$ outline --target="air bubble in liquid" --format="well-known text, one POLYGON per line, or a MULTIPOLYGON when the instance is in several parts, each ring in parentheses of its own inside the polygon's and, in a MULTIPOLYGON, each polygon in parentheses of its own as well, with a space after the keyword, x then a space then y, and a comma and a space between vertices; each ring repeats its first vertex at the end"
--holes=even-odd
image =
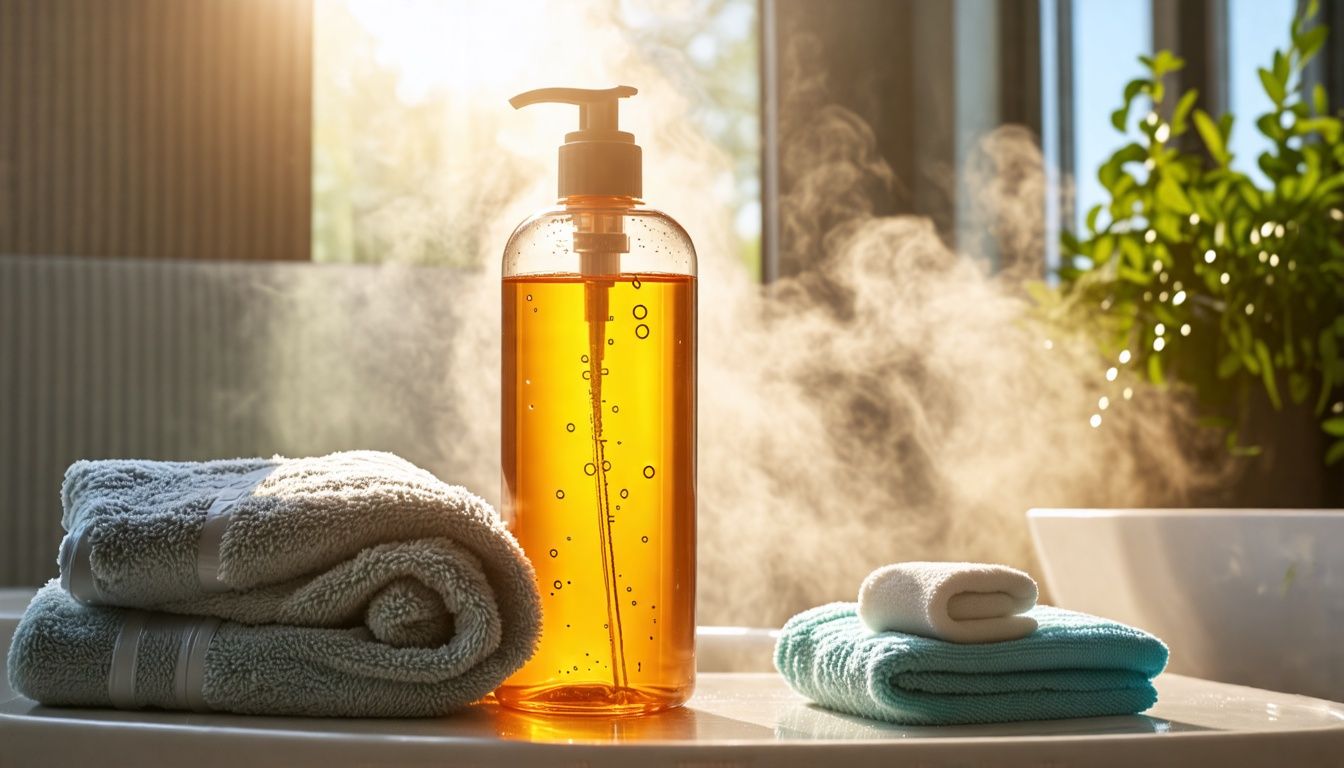
POLYGON ((641 288, 642 284, 639 279, 634 279, 632 282, 632 287, 636 290, 641 288))
POLYGON ((590 362, 589 361, 589 356, 585 354, 581 356, 581 362, 586 363, 590 362))
POLYGON ((648 314, 647 306, 641 304, 635 306, 632 311, 634 318, 638 320, 642 320, 646 318, 648 314))
POLYGON ((562 582, 559 580, 555 580, 553 583, 553 587, 558 590, 562 588, 562 582))
POLYGON ((596 472, 596 468, 594 464, 590 462, 585 464, 584 468, 585 474, 589 476, 593 476, 596 472))
POLYGON ((643 474, 646 478, 651 479, 655 476, 655 469, 650 465, 646 465, 643 470, 643 474))
POLYGON ((553 548, 549 550, 549 555, 553 558, 559 557, 558 556, 558 550, 554 548, 553 548))
POLYGON ((636 327, 635 334, 640 339, 647 339, 650 333, 649 327, 645 324, 641 323, 636 327))
POLYGON ((527 294, 526 296, 526 300, 530 302, 533 298, 531 294, 527 294))
POLYGON ((628 498, 629 494, 628 489, 621 489, 619 496, 623 499, 628 498))
POLYGON ((568 423, 566 426, 566 430, 569 432, 574 432, 575 430, 575 424, 573 423, 568 423))
POLYGON ((650 537, 646 536, 642 536, 641 538, 641 542, 644 543, 648 543, 650 537))
POLYGON ((626 589, 627 592, 632 592, 633 590, 632 586, 627 586, 626 589))
POLYGON ((603 460, 602 467, 604 471, 610 471, 612 466, 610 460, 603 460))
POLYGON ((618 405, 613 405, 612 408, 612 412, 615 413, 619 413, 619 409, 620 410, 618 405))
POLYGON ((563 490, 557 490, 555 495, 557 499, 564 499, 565 495, 563 490))

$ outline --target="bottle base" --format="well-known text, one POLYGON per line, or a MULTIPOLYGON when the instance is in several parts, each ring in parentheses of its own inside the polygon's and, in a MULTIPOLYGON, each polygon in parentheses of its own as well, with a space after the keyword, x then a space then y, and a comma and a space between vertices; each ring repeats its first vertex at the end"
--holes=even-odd
POLYGON ((629 716, 650 714, 681 706, 690 696, 691 686, 672 689, 619 688, 606 684, 589 684, 540 687, 501 686, 494 694, 501 705, 524 712, 540 714, 575 715, 629 716))

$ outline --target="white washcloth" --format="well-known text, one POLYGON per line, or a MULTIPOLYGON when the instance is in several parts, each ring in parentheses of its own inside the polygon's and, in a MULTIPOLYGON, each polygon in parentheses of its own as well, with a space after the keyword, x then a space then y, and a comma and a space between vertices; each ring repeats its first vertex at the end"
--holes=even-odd
POLYGON ((1038 586, 1027 573, 1002 565, 952 562, 908 562, 884 566, 871 573, 862 584, 858 597, 858 615, 867 627, 875 632, 896 631, 958 643, 987 643, 1018 639, 1030 635, 1037 627, 1036 620, 1023 614, 1035 605, 1038 595, 1038 586))

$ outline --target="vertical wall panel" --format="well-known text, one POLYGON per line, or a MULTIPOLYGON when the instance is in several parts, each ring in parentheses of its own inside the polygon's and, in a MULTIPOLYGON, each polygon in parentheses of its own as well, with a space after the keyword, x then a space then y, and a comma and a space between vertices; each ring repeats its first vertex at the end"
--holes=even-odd
POLYGON ((119 0, 0 0, 0 253, 246 260, 307 260, 310 252, 312 0, 119 0))

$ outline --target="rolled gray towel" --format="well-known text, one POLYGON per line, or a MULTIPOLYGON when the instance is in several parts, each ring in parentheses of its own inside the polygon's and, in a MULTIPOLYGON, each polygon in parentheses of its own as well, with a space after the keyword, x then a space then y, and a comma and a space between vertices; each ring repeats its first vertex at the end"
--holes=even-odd
MULTIPOLYGON (((96 609, 109 606, 224 619, 208 648, 213 661, 217 643, 240 632, 255 631, 254 637, 287 638, 274 658, 311 661, 288 674, 353 675, 342 683, 364 693, 328 701, 320 695, 284 706, 263 695, 272 682, 242 669, 215 681, 213 691, 251 684, 208 705, 238 712, 386 716, 441 714, 487 693, 528 660, 539 634, 540 610, 533 569, 494 511, 482 500, 391 454, 362 451, 312 458, 204 462, 80 461, 68 469, 62 491, 67 536, 61 547, 61 586, 89 609, 76 611, 70 600, 44 589, 29 614, 64 619, 18 630, 11 653, 10 677, 15 688, 45 703, 108 704, 108 665, 101 667, 102 700, 38 677, 52 646, 38 638, 120 621, 121 612, 96 609), (379 693, 389 686, 424 685, 427 698, 386 697, 379 693)), ((250 657, 261 650, 240 639, 250 657)))
POLYGON ((209 710, 248 714, 366 717, 416 717, 446 714, 486 695, 522 662, 506 653, 463 654, 449 645, 435 648, 398 648, 373 641, 365 629, 329 629, 274 625, 252 626, 206 617, 194 617, 79 604, 53 580, 38 592, 17 628, 9 653, 8 670, 12 686, 22 694, 48 705, 209 710))

